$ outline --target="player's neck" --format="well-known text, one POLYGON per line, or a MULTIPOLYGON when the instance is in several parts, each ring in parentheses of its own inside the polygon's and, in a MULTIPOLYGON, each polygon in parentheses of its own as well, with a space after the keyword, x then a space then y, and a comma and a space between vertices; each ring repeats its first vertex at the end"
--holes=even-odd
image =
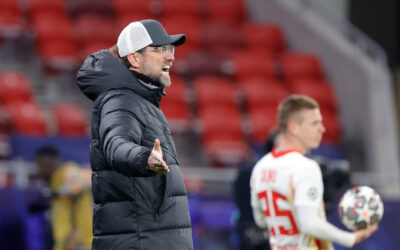
POLYGON ((285 136, 285 134, 282 139, 277 148, 278 151, 295 150, 299 151, 304 154, 306 154, 307 153, 309 149, 303 145, 300 141, 295 138, 290 138, 289 136, 285 136))

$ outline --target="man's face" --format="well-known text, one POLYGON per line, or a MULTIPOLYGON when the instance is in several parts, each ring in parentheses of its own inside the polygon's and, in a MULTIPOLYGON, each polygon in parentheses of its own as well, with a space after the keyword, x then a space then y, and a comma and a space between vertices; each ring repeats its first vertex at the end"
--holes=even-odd
POLYGON ((300 118, 296 125, 298 130, 297 137, 302 145, 306 150, 317 148, 319 146, 322 139, 322 136, 325 131, 325 127, 323 125, 322 120, 322 116, 319 109, 304 109, 299 114, 300 118))
POLYGON ((59 163, 59 159, 56 157, 45 156, 41 156, 36 158, 36 161, 38 169, 38 174, 40 178, 46 181, 48 181, 50 178, 52 174, 57 167, 59 163))
POLYGON ((171 81, 169 73, 170 68, 172 64, 175 59, 173 53, 169 51, 164 51, 164 55, 158 50, 154 50, 154 47, 150 47, 145 48, 141 55, 141 59, 139 63, 140 64, 139 69, 141 73, 147 76, 156 82, 160 82, 164 87, 168 87, 171 85, 171 81))

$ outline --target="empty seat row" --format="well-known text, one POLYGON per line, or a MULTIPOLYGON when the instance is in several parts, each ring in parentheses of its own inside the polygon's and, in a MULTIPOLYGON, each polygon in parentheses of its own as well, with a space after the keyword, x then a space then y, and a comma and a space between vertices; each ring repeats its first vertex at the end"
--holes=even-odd
MULTIPOLYGON (((12 124, 8 127, 12 132, 30 135, 43 135, 47 134, 48 130, 46 114, 40 106, 36 104, 30 81, 24 74, 14 71, 0 72, 0 103, 2 116, 0 114, 1 124, 12 124)), ((86 135, 87 129, 86 113, 77 105, 69 103, 59 103, 52 107, 50 123, 55 123, 56 132, 61 135, 86 135)), ((2 133, 6 132, 4 128, 7 126, 1 126, 2 133)))
POLYGON ((279 55, 274 55, 272 52, 256 50, 252 48, 246 48, 231 52, 229 56, 222 57, 209 53, 194 53, 189 56, 185 63, 185 74, 195 77, 209 74, 213 75, 230 76, 234 77, 237 82, 245 82, 251 79, 276 79, 285 82, 290 85, 294 81, 301 79, 320 80, 325 80, 323 67, 317 57, 311 53, 286 51, 279 55))
POLYGON ((193 125, 193 121, 198 121, 201 126, 200 134, 204 150, 213 159, 219 159, 230 164, 235 161, 246 156, 249 152, 248 143, 263 144, 270 133, 278 129, 276 114, 278 103, 291 93, 307 94, 319 101, 324 118, 324 123, 327 130, 324 136, 324 141, 336 143, 340 141, 340 127, 334 94, 328 83, 316 80, 300 80, 292 85, 281 82, 275 79, 255 78, 245 82, 235 83, 232 79, 207 76, 195 79, 192 84, 192 88, 183 81, 175 76, 172 80, 173 84, 167 90, 167 96, 161 101, 161 106, 171 126, 175 127, 177 123, 183 127, 193 125), (187 97, 189 88, 193 90, 195 95, 195 102, 191 101, 192 107, 188 102, 187 97))
MULTIPOLYGON (((95 51, 111 47, 117 39, 119 31, 130 22, 133 21, 132 16, 123 16, 115 22, 111 19, 101 16, 93 14, 82 15, 73 21, 66 15, 60 15, 59 13, 43 11, 38 13, 32 17, 32 28, 37 36, 37 44, 39 55, 46 61, 51 61, 55 58, 61 59, 67 57, 68 62, 73 58, 82 60, 89 54, 95 51)), ((187 43, 177 49, 176 58, 180 59, 184 58, 191 52, 198 50, 207 50, 222 56, 229 56, 233 53, 242 49, 247 45, 253 48, 254 54, 258 54, 263 51, 265 54, 276 55, 283 52, 285 47, 281 32, 269 31, 277 28, 271 24, 264 27, 250 23, 243 29, 239 29, 235 26, 221 23, 206 23, 192 22, 191 19, 183 19, 178 17, 165 20, 163 23, 169 33, 186 33, 188 37, 187 43), (256 29, 252 26, 265 30, 265 33, 278 34, 277 36, 269 35, 263 37, 257 36, 245 35, 247 29, 256 29), (259 46, 262 42, 263 46, 259 46)), ((272 62, 270 57, 266 56, 263 59, 260 54, 260 63, 265 63, 272 62)), ((236 60, 241 62, 248 61, 255 63, 255 61, 243 59, 238 55, 236 60)), ((256 66, 254 70, 260 71, 260 66, 256 66)), ((268 73, 274 69, 264 70, 268 73)), ((253 31, 248 31, 249 34, 254 34, 253 31)), ((251 67, 251 62, 247 67, 251 67)))
POLYGON ((50 129, 49 123, 55 123, 55 131, 57 135, 64 136, 87 136, 88 125, 85 112, 77 105, 69 103, 61 103, 53 106, 50 118, 41 107, 34 103, 19 103, 7 106, 1 108, 2 116, 0 114, 1 124, 11 124, 7 128, 7 130, 2 129, 1 133, 13 133, 30 136, 44 136, 48 134, 50 129))

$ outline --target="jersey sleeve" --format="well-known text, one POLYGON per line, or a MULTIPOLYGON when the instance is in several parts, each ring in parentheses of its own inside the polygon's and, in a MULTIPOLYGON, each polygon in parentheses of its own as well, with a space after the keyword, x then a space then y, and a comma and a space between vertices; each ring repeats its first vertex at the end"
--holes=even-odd
POLYGON ((301 206, 297 208, 297 214, 299 219, 298 223, 302 233, 310 235, 316 238, 336 243, 342 245, 346 247, 352 247, 355 242, 355 235, 352 233, 344 231, 336 227, 325 220, 315 216, 318 212, 318 208, 314 207, 303 207, 301 206))
POLYGON ((316 162, 308 161, 298 176, 295 176, 295 181, 294 185, 295 189, 295 193, 294 206, 298 207, 299 206, 320 206, 322 201, 323 193, 323 186, 321 170, 316 162))

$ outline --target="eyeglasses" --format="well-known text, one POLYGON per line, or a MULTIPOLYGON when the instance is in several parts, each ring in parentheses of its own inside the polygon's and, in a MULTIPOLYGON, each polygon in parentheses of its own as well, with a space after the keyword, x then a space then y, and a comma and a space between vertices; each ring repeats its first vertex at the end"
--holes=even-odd
POLYGON ((173 56, 176 48, 172 45, 162 45, 164 46, 153 47, 149 47, 148 46, 149 50, 141 50, 141 52, 152 51, 157 52, 161 54, 161 56, 166 57, 168 52, 170 52, 173 56))

